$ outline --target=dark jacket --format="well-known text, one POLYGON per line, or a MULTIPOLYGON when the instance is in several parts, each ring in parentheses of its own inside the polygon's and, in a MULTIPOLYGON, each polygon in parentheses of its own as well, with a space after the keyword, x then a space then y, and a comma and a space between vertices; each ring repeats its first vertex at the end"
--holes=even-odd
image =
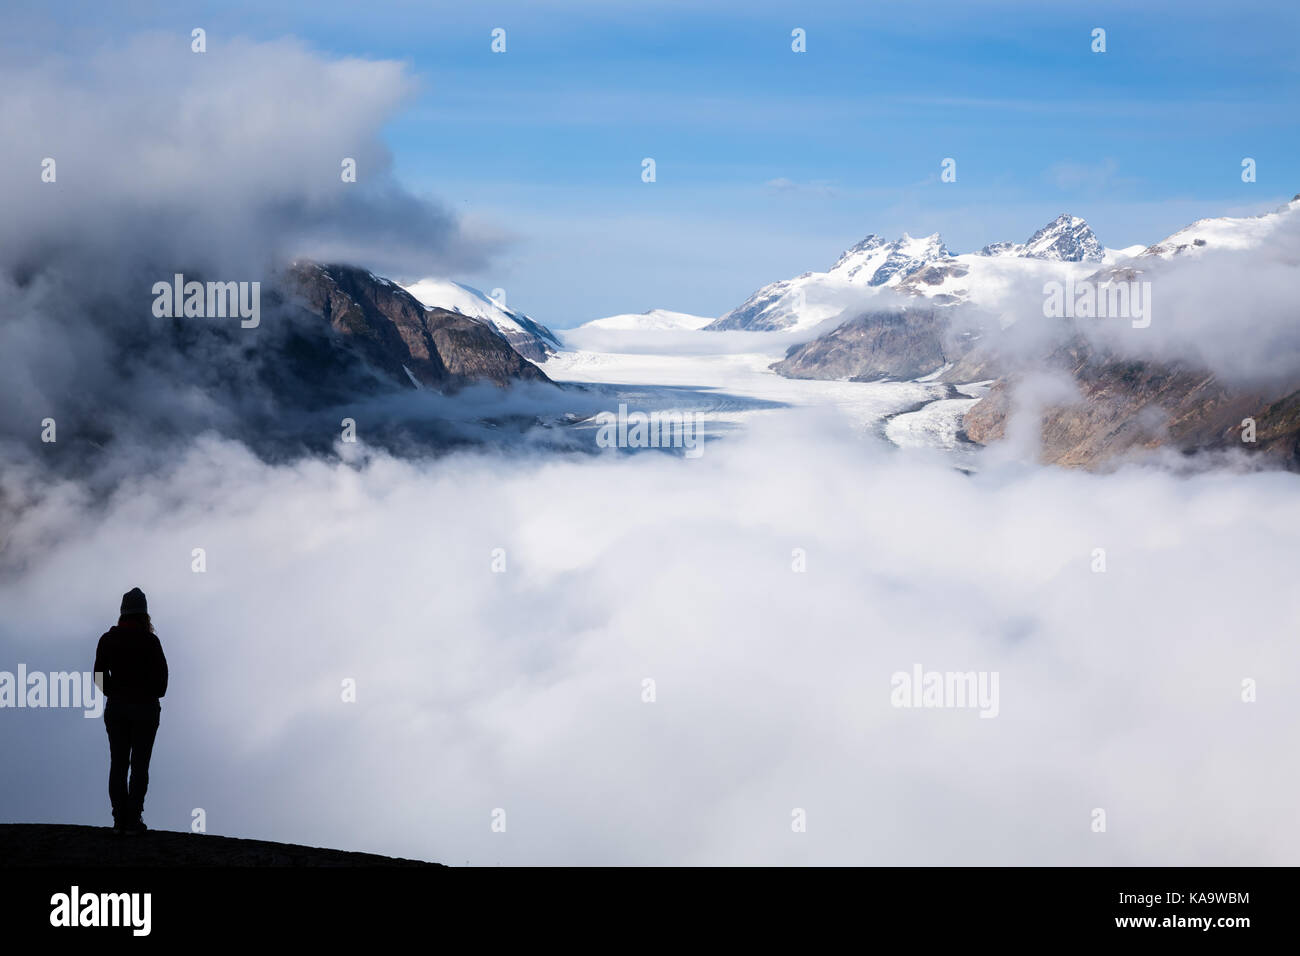
POLYGON ((93 671, 103 675, 102 690, 106 697, 142 701, 155 701, 165 695, 168 681, 167 663, 159 639, 150 631, 144 628, 123 627, 115 625, 99 638, 93 671))

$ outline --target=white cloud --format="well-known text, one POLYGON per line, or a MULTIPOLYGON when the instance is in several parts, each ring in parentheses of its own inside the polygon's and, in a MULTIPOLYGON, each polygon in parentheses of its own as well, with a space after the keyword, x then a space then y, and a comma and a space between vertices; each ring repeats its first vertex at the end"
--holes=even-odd
MULTIPOLYGON (((1 585, 4 667, 88 667, 94 641, 131 585, 145 588, 172 665, 147 814, 154 826, 181 828, 201 805, 214 832, 415 855, 455 863, 960 863, 1283 864, 1298 858, 1300 830, 1288 800, 1300 777, 1288 753, 1300 712, 1292 571, 1300 518, 1294 475, 1180 477, 1136 468, 1105 477, 1008 464, 968 478, 947 465, 852 439, 829 409, 758 418, 745 436, 711 444, 698 461, 649 454, 601 459, 463 454, 435 461, 263 466, 234 444, 201 441, 168 472, 123 486, 102 512, 72 496, 26 512, 10 541, 62 538, 52 550, 10 551, 1 585), (971 711, 906 711, 889 706, 890 675, 913 665, 1001 673, 1000 717, 984 721, 971 711), (339 702, 342 678, 358 680, 359 703, 339 702), (1108 833, 1089 832, 1092 808, 1108 810, 1108 833), (207 574, 190 572, 190 550, 207 548, 207 574), (1241 703, 1239 683, 1258 679, 1259 702, 1241 703), (508 810, 507 834, 489 832, 493 808, 508 810), (791 833, 792 808, 808 810, 808 833, 791 833), (491 573, 490 550, 506 548, 508 572, 491 573), (806 549, 808 572, 791 572, 791 549, 806 549), (657 703, 640 702, 644 677, 657 680, 657 703), (1096 547, 1107 549, 1107 573, 1090 570, 1096 547)), ((5 711, 0 726, 11 761, 44 769, 0 790, 0 817, 94 823, 105 818, 103 729, 75 714, 5 711)))
POLYGON ((40 260, 68 247, 139 258, 146 250, 194 266, 257 268, 271 255, 343 258, 377 268, 428 273, 431 268, 475 268, 483 265, 488 246, 459 235, 455 218, 439 206, 411 195, 395 182, 380 131, 417 88, 407 66, 397 62, 323 56, 292 39, 269 42, 214 38, 207 53, 191 53, 188 35, 148 34, 84 57, 46 57, 34 65, 11 63, 0 69, 0 124, 13 133, 0 142, 0 175, 6 185, 6 216, 0 227, 0 251, 6 260, 40 260), (343 159, 356 160, 356 183, 341 179, 343 159), (42 160, 55 160, 56 182, 41 181, 42 160))

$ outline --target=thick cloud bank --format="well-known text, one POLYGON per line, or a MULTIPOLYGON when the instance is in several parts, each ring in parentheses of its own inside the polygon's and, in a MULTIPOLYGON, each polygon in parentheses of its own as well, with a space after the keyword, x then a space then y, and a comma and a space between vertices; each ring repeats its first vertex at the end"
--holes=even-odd
POLYGON ((388 275, 441 273, 477 267, 492 250, 463 232, 455 218, 435 202, 411 195, 393 178, 380 131, 415 87, 407 68, 395 62, 326 58, 291 40, 260 43, 212 35, 206 53, 191 52, 188 34, 158 34, 78 57, 13 60, 0 67, 0 126, 12 132, 0 144, 5 216, 0 217, 0 454, 8 457, 52 450, 38 445, 45 419, 55 420, 65 469, 126 446, 166 447, 210 429, 248 439, 317 428, 289 419, 307 407, 355 400, 376 388, 366 373, 325 343, 323 326, 283 308, 274 292, 275 266, 296 255, 347 261, 388 275), (178 272, 190 281, 260 283, 260 316, 255 328, 236 318, 161 318, 154 312, 155 282, 171 283, 178 272), (343 181, 343 160, 356 161, 356 182, 343 181))
MULTIPOLYGON (((193 54, 182 36, 154 36, 87 58, 0 66, 0 147, 0 461, 0 671, 85 671, 124 590, 144 588, 172 666, 146 816, 152 826, 184 830, 201 807, 211 832, 476 863, 1288 863, 1300 860, 1294 739, 1300 716, 1294 561, 1300 530, 1297 477, 1283 474, 1062 473, 991 454, 973 477, 943 459, 888 451, 832 411, 768 407, 695 460, 656 453, 598 456, 551 451, 581 431, 527 426, 541 414, 591 413, 609 398, 602 390, 384 396, 269 311, 247 337, 236 323, 159 325, 149 314, 151 284, 175 273, 248 282, 285 254, 347 260, 398 277, 470 269, 489 252, 438 206, 408 195, 391 178, 378 131, 412 84, 399 64, 322 59, 293 42, 259 44, 210 38, 208 53, 193 54), (334 456, 305 456, 289 413, 331 440, 340 424, 331 396, 287 408, 285 381, 332 384, 368 435, 375 420, 404 416, 467 432, 517 430, 508 447, 403 460, 342 445, 334 456), (997 712, 893 707, 892 676, 914 669, 998 674, 997 712), (58 443, 38 441, 45 416, 58 419, 58 443), (340 162, 357 159, 358 183, 340 182, 340 162), (56 160, 57 180, 41 182, 42 159, 56 160)), ((102 724, 70 709, 0 709, 0 820, 107 823, 107 749, 102 724)), ((1161 311, 1141 341, 1157 355, 1204 356, 1216 370, 1265 370, 1295 350, 1287 315, 1290 244, 1267 265, 1236 261, 1237 278, 1182 286, 1157 303, 1208 303, 1204 320, 1161 311), (1264 289, 1243 330, 1230 309, 1247 289, 1264 289)), ((761 342, 692 332, 668 348, 679 359, 761 342)), ((1041 330, 1041 289, 1023 300, 1041 330)))
MULTIPOLYGON (((2 669, 85 669, 123 590, 143 586, 172 664, 147 817, 154 826, 183 829, 202 806, 210 831, 475 863, 1294 864, 1300 856, 1294 733, 1300 722, 1294 555, 1300 535, 1300 497, 1290 474, 1175 476, 1136 468, 1105 477, 1009 464, 966 477, 944 463, 853 439, 832 411, 771 416, 693 460, 659 455, 510 458, 478 452, 418 463, 380 456, 268 466, 234 443, 200 442, 168 473, 124 485, 105 510, 83 504, 70 485, 24 515, 10 542, 34 558, 0 582, 2 669), (998 672, 999 715, 984 720, 976 710, 891 707, 891 676, 919 664, 927 670, 998 672), (192 572, 192 549, 205 548, 207 572, 192 572), (343 680, 356 680, 357 702, 341 701, 343 680), (1244 679, 1257 681, 1258 701, 1242 702, 1244 679), (794 810, 806 811, 807 833, 791 830, 794 810), (506 810, 506 833, 491 831, 495 809, 506 810), (1106 811, 1106 833, 1091 831, 1096 808, 1106 811), (643 702, 644 679, 655 680, 655 702, 643 702)), ((93 823, 106 820, 104 728, 76 711, 0 711, 9 774, 0 782, 0 818, 93 823)))
POLYGON ((109 272, 167 260, 177 266, 232 275, 261 269, 275 256, 306 256, 347 261, 391 274, 437 274, 481 265, 487 250, 463 234, 449 211, 405 191, 391 175, 391 159, 379 136, 383 126, 416 88, 407 68, 397 62, 325 58, 295 41, 259 42, 213 36, 205 53, 193 53, 186 34, 155 34, 79 57, 50 58, 0 67, 0 123, 13 134, 0 141, 0 174, 5 184, 6 214, 0 226, 0 251, 7 267, 19 263, 38 269, 59 256, 85 258, 84 266, 109 272), (343 182, 343 160, 356 162, 356 182, 343 182), (42 180, 43 162, 54 159, 54 182, 42 180))
MULTIPOLYGON (((996 344, 1004 354, 1034 364, 1068 334, 1082 334, 1098 351, 1128 358, 1189 366, 1209 370, 1231 387, 1294 386, 1300 379, 1300 307, 1295 286, 1300 264, 1300 201, 1293 201, 1257 223, 1239 222, 1230 231, 1256 236, 1248 248, 1232 248, 1212 238, 1210 246, 1165 260, 1151 255, 1119 262, 1114 279, 1129 286, 1136 297, 1138 284, 1146 283, 1147 308, 1142 316, 1080 318, 1067 322, 1045 318, 1042 280, 1025 278, 1008 284, 998 305, 999 319, 1011 326, 996 344), (1138 269, 1136 277, 1125 277, 1125 269, 1138 269)), ((1101 278, 1088 283, 1104 298, 1109 270, 1102 270, 1101 278)), ((974 315, 988 325, 991 317, 974 315)))

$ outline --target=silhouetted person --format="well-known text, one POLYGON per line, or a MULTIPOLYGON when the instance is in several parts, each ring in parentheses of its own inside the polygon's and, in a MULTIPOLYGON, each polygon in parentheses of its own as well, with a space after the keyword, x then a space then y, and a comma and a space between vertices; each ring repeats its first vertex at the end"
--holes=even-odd
POLYGON ((93 670, 102 677, 101 689, 106 698, 104 721, 110 744, 109 792, 114 820, 114 832, 136 834, 147 830, 142 818, 151 754, 160 718, 160 698, 164 696, 168 680, 167 662, 149 616, 145 594, 137 587, 123 595, 118 623, 100 637, 93 670))

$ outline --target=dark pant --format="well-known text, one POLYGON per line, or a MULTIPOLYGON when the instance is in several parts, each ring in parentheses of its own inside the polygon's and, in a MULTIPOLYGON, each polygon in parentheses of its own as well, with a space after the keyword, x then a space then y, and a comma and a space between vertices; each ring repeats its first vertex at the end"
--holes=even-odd
POLYGON ((160 706, 157 700, 135 701, 115 701, 110 699, 105 708, 104 721, 109 739, 110 751, 109 793, 115 820, 121 822, 132 822, 141 815, 148 782, 149 765, 160 716, 160 706))

